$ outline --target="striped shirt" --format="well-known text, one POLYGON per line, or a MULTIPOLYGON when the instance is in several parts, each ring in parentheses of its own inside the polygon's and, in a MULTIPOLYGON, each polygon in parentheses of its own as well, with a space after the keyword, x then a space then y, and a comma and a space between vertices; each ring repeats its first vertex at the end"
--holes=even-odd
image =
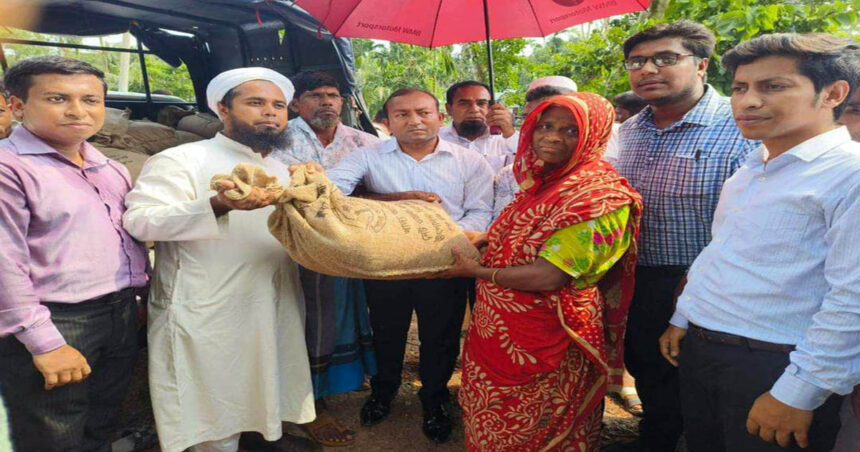
POLYGON ((743 138, 735 124, 728 99, 719 95, 709 84, 702 98, 682 119, 662 129, 656 127, 650 105, 621 125, 619 133, 620 147, 616 168, 642 195, 644 200, 643 225, 639 243, 639 264, 645 266, 690 265, 711 239, 710 228, 723 182, 739 168, 747 155, 757 147, 759 143, 743 138))
POLYGON ((725 184, 715 216, 712 241, 695 261, 670 323, 685 329, 690 322, 705 328, 767 342, 796 345, 796 350, 790 354, 790 364, 770 391, 775 398, 793 407, 810 410, 820 406, 831 393, 848 394, 860 379, 860 267, 856 264, 860 249, 860 144, 852 141, 846 128, 842 127, 817 136, 764 163, 765 150, 761 147, 725 184))
POLYGON ((385 194, 409 191, 421 191, 435 193, 441 198, 443 208, 463 230, 485 231, 488 227, 492 216, 493 193, 493 173, 488 163, 477 153, 440 139, 434 152, 418 161, 401 150, 396 139, 392 138, 372 147, 359 148, 346 156, 333 168, 327 171, 328 176, 346 195, 351 194, 361 181, 371 193, 385 194))

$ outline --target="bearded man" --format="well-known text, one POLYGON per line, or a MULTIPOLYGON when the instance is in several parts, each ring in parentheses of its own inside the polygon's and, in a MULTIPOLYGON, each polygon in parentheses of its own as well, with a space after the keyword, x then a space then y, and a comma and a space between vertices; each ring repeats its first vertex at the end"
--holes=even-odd
POLYGON ((236 451, 242 431, 260 432, 269 442, 282 436, 282 421, 306 423, 315 419, 314 405, 304 333, 304 306, 296 265, 266 227, 274 197, 257 188, 244 200, 232 201, 222 193, 234 187, 230 182, 221 182, 218 193, 208 188, 212 175, 230 172, 239 162, 259 165, 285 185, 290 181, 288 167, 270 157, 271 151, 288 146, 287 107, 294 90, 290 80, 277 72, 263 68, 241 68, 224 72, 213 79, 207 87, 208 105, 224 121, 224 131, 209 140, 186 144, 163 151, 146 162, 133 190, 126 198, 127 211, 123 218, 126 230, 141 241, 156 241, 155 274, 149 301, 149 367, 152 402, 162 451, 236 451))
POLYGON ((439 138, 479 153, 490 165, 494 173, 513 161, 518 141, 517 131, 513 124, 513 113, 502 104, 492 102, 489 88, 485 83, 469 80, 456 83, 446 91, 446 110, 452 121, 452 125, 441 129, 439 133, 439 138), (491 134, 491 128, 498 127, 502 134, 491 134))

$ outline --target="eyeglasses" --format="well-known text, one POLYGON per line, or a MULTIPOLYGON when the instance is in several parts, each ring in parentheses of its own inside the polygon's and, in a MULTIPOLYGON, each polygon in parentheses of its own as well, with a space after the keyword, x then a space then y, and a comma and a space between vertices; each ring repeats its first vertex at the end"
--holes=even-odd
POLYGON ((657 67, 673 66, 678 64, 681 58, 689 56, 695 56, 692 54, 680 54, 667 52, 665 53, 660 53, 649 57, 639 56, 630 57, 624 61, 624 67, 628 70, 638 70, 645 66, 650 59, 657 67))

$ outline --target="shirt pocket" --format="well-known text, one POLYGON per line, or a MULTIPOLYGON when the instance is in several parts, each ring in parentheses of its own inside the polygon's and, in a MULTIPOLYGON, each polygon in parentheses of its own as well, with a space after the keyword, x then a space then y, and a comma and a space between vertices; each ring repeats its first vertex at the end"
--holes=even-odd
POLYGON ((713 157, 708 149, 700 148, 690 148, 679 152, 670 159, 668 176, 671 181, 668 185, 673 195, 684 198, 711 198, 719 194, 723 179, 719 165, 719 158, 713 157))
POLYGON ((788 210, 775 210, 764 215, 758 214, 747 219, 740 219, 739 225, 741 240, 736 248, 738 254, 752 262, 789 264, 802 253, 804 245, 808 242, 806 235, 810 226, 811 216, 806 213, 788 210))

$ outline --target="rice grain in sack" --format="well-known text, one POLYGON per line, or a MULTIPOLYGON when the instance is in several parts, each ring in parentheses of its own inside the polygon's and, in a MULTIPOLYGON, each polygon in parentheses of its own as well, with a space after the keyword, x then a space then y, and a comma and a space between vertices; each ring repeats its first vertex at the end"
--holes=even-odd
MULTIPOLYGON (((285 248, 293 259, 303 266, 317 272, 336 276, 367 279, 408 279, 424 277, 449 269, 453 264, 452 248, 456 248, 469 258, 478 259, 478 251, 439 204, 419 200, 397 201, 379 201, 345 196, 324 173, 302 165, 292 174, 289 186, 283 190, 268 221, 269 230, 285 248)), ((268 191, 276 190, 261 168, 246 164, 239 164, 229 176, 215 176, 212 181, 226 179, 234 181, 239 187, 234 193, 226 192, 226 196, 242 198, 250 193, 249 186, 257 186, 268 191)))

